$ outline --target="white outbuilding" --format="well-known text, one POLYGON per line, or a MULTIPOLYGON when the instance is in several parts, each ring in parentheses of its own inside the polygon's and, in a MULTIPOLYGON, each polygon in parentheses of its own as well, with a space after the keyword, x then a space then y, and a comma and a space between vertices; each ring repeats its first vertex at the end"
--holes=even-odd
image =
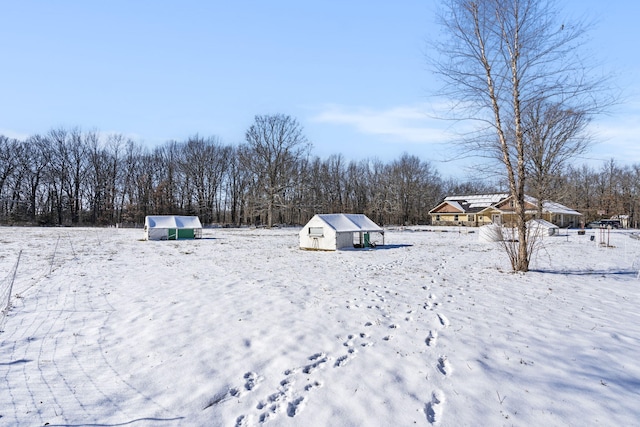
POLYGON ((145 240, 166 240, 189 239, 196 239, 202 237, 202 226, 198 216, 186 216, 160 215, 158 216, 146 216, 145 221, 144 232, 145 240))
POLYGON ((558 235, 559 233, 559 228, 558 226, 543 219, 532 219, 527 222, 527 229, 532 236, 540 237, 558 235))
POLYGON ((358 247, 363 248, 376 246, 377 241, 371 238, 373 233, 376 237, 381 236, 381 244, 384 244, 384 230, 365 215, 363 214, 317 214, 305 225, 299 233, 300 248, 312 250, 336 250, 344 248, 351 248, 358 247))

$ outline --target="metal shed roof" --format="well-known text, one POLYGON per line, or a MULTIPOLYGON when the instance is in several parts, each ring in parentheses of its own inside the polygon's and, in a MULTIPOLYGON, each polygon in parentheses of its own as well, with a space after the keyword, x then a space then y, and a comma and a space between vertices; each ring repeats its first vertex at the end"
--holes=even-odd
POLYGON ((346 232, 357 232, 361 231, 368 232, 383 232, 383 229, 363 214, 318 214, 317 216, 335 230, 339 232, 341 231, 346 232))
POLYGON ((145 226, 152 228, 163 228, 188 229, 202 228, 201 222, 197 216, 183 216, 163 215, 158 216, 149 216, 145 217, 145 226))

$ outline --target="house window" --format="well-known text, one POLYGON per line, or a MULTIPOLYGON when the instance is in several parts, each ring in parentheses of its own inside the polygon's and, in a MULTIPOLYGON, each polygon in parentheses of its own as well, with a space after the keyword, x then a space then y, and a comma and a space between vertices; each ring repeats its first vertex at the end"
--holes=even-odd
POLYGON ((441 219, 440 220, 440 215, 436 215, 436 221, 440 221, 441 219))
POLYGON ((454 221, 457 221, 455 222, 459 221, 459 215, 455 214, 457 215, 454 215, 454 221))
POLYGON ((323 227, 309 227, 309 236, 316 237, 323 237, 323 227))
POLYGON ((474 220, 473 215, 468 215, 467 217, 467 221, 469 222, 473 222, 474 220))

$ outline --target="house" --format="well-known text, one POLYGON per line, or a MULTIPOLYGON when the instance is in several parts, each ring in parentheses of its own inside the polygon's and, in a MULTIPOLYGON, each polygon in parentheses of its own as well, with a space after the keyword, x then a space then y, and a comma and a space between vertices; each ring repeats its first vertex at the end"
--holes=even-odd
POLYGON ((202 226, 197 216, 183 216, 161 215, 159 216, 146 216, 144 230, 145 240, 166 240, 189 239, 202 238, 202 226))
POLYGON ((382 237, 382 244, 384 244, 384 230, 363 214, 317 214, 305 225, 299 233, 300 248, 312 250, 336 250, 344 248, 365 247, 372 247, 377 244, 371 239, 372 232, 382 237))
MULTIPOLYGON (((495 194, 456 196, 449 196, 429 212, 432 225, 480 226, 490 224, 504 224, 508 225, 515 224, 515 207, 511 195, 506 193, 497 193, 495 194)), ((539 214, 537 199, 530 196, 525 196, 525 214, 527 220, 534 218, 543 219, 559 227, 577 226, 581 220, 582 214, 556 202, 546 201, 542 202, 542 215, 539 214)))

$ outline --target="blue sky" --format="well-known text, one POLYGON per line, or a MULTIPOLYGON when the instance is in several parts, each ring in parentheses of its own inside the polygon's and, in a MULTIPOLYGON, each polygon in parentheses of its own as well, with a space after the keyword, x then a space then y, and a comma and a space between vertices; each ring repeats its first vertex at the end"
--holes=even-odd
MULTIPOLYGON (((430 162, 445 176, 465 177, 461 162, 444 162, 453 155, 448 124, 431 117, 442 101, 432 95, 440 85, 425 63, 426 43, 441 31, 435 24, 436 1, 405 0, 397 2, 369 0, 307 2, 301 1, 110 1, 0 1, 0 51, 3 59, 0 69, 0 134, 20 138, 61 126, 120 133, 152 148, 171 139, 184 140, 191 135, 214 136, 229 144, 240 143, 255 115, 282 113, 296 117, 313 146, 313 154, 323 157, 340 153, 350 160, 377 157, 387 162, 407 152, 430 162)), ((608 115, 597 119, 592 127, 597 143, 584 160, 598 166, 611 157, 621 164, 640 163, 640 82, 640 57, 638 53, 640 1, 569 0, 562 2, 568 17, 585 17, 596 21, 587 50, 615 76, 614 82, 625 92, 621 103, 608 115)))

